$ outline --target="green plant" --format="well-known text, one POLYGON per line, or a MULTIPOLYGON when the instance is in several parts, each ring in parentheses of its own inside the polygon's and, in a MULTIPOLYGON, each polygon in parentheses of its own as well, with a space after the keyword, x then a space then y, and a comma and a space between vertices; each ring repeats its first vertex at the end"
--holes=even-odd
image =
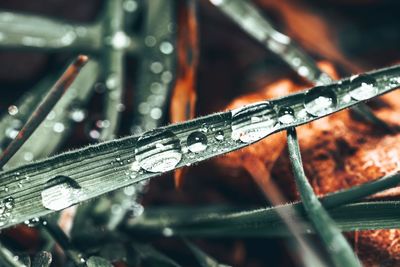
MULTIPOLYGON (((272 28, 270 24, 261 17, 253 6, 240 1, 213 1, 238 22, 241 18, 238 14, 255 20, 254 25, 244 24, 243 28, 261 42, 267 41, 267 47, 277 54, 301 75, 318 85, 311 89, 270 101, 259 102, 229 111, 221 112, 181 123, 160 127, 161 116, 141 115, 135 114, 134 131, 150 130, 141 134, 115 139, 121 108, 123 73, 123 55, 139 50, 138 37, 129 37, 125 32, 125 16, 122 7, 135 1, 109 1, 102 19, 94 25, 86 26, 86 33, 72 38, 72 33, 83 31, 80 25, 67 26, 68 30, 59 35, 57 22, 19 15, 10 15, 14 24, 26 25, 28 20, 35 25, 43 24, 50 30, 37 33, 44 42, 41 46, 31 37, 30 49, 50 50, 61 49, 100 51, 101 57, 96 57, 83 68, 81 74, 58 103, 51 102, 57 111, 52 128, 71 124, 74 119, 65 110, 74 101, 83 106, 90 93, 90 88, 99 72, 108 89, 105 98, 105 118, 109 123, 101 133, 100 139, 108 141, 45 158, 54 152, 68 132, 63 130, 44 150, 41 143, 37 143, 34 135, 16 152, 0 174, 1 200, 0 228, 4 228, 25 222, 39 221, 38 217, 42 217, 110 192, 138 183, 137 190, 142 182, 177 168, 198 163, 207 159, 246 147, 278 131, 288 131, 288 146, 295 176, 302 202, 264 209, 245 210, 234 207, 209 207, 202 209, 165 207, 153 210, 147 208, 144 214, 132 220, 123 220, 126 210, 122 209, 118 218, 110 224, 105 234, 109 240, 124 239, 124 233, 144 233, 190 236, 257 236, 288 235, 289 230, 280 217, 281 213, 292 213, 300 219, 302 233, 316 233, 324 240, 332 261, 337 266, 359 266, 358 259, 340 232, 358 229, 382 229, 399 225, 395 212, 398 202, 353 202, 369 195, 398 185, 398 174, 317 199, 305 176, 294 128, 347 108, 352 107, 398 88, 400 84, 400 66, 381 69, 335 82, 318 68, 314 61, 289 39, 272 28), (27 151, 37 160, 20 166, 27 151), (68 36, 74 40, 60 46, 54 40, 55 35, 62 41, 68 36), (85 89, 69 95, 74 86, 85 89), (292 62, 297 58, 301 64, 292 62)), ((49 219, 41 222, 44 228, 64 250, 76 265, 99 266, 111 266, 106 259, 82 254, 55 223, 49 219)), ((139 84, 141 88, 148 88, 156 83, 165 87, 161 94, 165 97, 155 108, 164 108, 171 85, 170 81, 154 82, 161 72, 154 66, 153 74, 148 75, 147 67, 156 61, 152 57, 162 57, 164 67, 169 73, 175 64, 169 52, 154 56, 153 45, 141 47, 151 54, 144 59, 139 84)), ((38 88, 36 95, 27 95, 18 107, 17 114, 10 110, 10 116, 5 116, 0 122, 6 129, 17 118, 22 122, 27 121, 29 115, 45 93, 47 84, 38 88)), ((173 31, 164 29, 155 31, 154 19, 166 10, 169 15, 163 20, 170 21, 174 16, 170 3, 156 1, 148 5, 147 31, 154 31, 157 39, 174 38, 173 31)), ((157 266, 180 266, 150 246, 128 239, 132 249, 139 253, 139 258, 151 261, 157 266)), ((185 241, 203 266, 223 266, 189 242, 185 241)), ((358 106, 357 112, 380 127, 391 129, 363 106, 358 106)), ((0 248, 2 258, 6 265, 15 266, 29 265, 13 258, 7 248, 0 248)), ((15 31, 10 26, 8 34, 15 36, 1 45, 20 46, 24 41, 18 37, 28 33, 15 31)), ((90 203, 81 207, 76 218, 75 228, 85 224, 84 220, 91 208, 90 203)), ((34 261, 33 266, 48 266, 50 260, 45 252, 43 257, 34 261)), ((145 101, 151 93, 140 89, 139 101, 145 101)), ((126 197, 117 194, 103 201, 117 202, 126 197)), ((34 132, 48 133, 44 124, 34 132)), ((144 42, 154 42, 144 35, 144 42)), ((1 136, 3 142, 11 136, 1 136)))

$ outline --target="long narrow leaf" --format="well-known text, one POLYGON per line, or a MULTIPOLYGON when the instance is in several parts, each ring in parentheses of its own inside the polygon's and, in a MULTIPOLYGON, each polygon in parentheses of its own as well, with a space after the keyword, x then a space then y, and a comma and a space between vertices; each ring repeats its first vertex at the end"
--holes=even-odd
MULTIPOLYGON (((128 222, 124 229, 129 232, 136 235, 154 233, 152 234, 162 235, 163 229, 171 229, 175 235, 190 236, 213 237, 230 237, 234 238, 239 237, 286 237, 291 235, 279 217, 276 210, 280 209, 284 211, 290 206, 296 209, 302 220, 307 220, 303 207, 298 203, 270 208, 248 209, 230 207, 231 211, 222 212, 220 207, 213 212, 211 207, 170 207, 148 208, 142 216, 128 222)), ((364 202, 342 206, 328 211, 330 215, 338 227, 343 231, 365 230, 388 229, 400 228, 400 217, 398 211, 400 205, 400 201, 381 201, 379 202, 364 202)), ((304 234, 309 234, 314 233, 313 227, 309 223, 305 223, 300 226, 304 234)))
MULTIPOLYGON (((36 217, 42 216, 142 180, 148 179, 179 167, 196 163, 209 158, 242 148, 275 132, 306 123, 356 104, 362 101, 349 97, 350 91, 360 89, 359 81, 347 79, 326 87, 316 87, 300 94, 294 94, 274 101, 258 103, 231 111, 218 113, 186 122, 159 128, 155 131, 144 133, 141 137, 132 136, 91 146, 0 173, 0 188, 4 188, 0 195, 3 203, 12 203, 6 211, 6 216, 0 216, 0 224, 5 227, 36 217), (294 112, 294 121, 287 124, 277 123, 277 114, 274 110, 291 107, 294 112), (334 97, 333 102, 322 102, 334 104, 322 113, 316 113, 319 101, 315 102, 320 95, 334 97), (225 137, 222 141, 215 138, 215 134, 222 131, 225 137)), ((399 86, 400 66, 390 68, 368 73, 369 77, 376 80, 376 93, 372 97, 391 91, 399 86)))
POLYGON ((322 205, 315 194, 311 185, 307 179, 304 171, 297 137, 295 129, 293 128, 288 130, 287 137, 289 156, 292 166, 296 184, 304 207, 308 217, 314 226, 316 231, 323 241, 332 259, 336 266, 361 266, 357 257, 347 241, 322 205))

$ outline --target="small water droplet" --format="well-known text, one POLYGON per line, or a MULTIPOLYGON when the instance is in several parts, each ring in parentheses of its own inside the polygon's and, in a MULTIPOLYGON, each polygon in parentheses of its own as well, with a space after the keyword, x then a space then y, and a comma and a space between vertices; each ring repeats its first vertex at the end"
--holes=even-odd
POLYGON ((159 108, 157 107, 153 107, 155 108, 152 108, 150 112, 150 116, 152 119, 157 120, 161 118, 162 116, 162 110, 159 108))
POLYGON ((153 36, 146 36, 144 41, 146 46, 150 47, 154 47, 156 45, 157 41, 155 37, 153 36))
POLYGON ((53 131, 57 133, 62 133, 65 129, 65 128, 64 124, 60 122, 55 122, 57 123, 54 123, 53 127, 53 131))
POLYGON ((277 122, 277 115, 272 106, 267 102, 260 102, 254 104, 245 106, 234 110, 232 110, 232 123, 231 125, 232 131, 231 137, 234 141, 239 140, 245 143, 249 143, 257 141, 266 136, 272 132, 277 122))
POLYGON ((37 218, 33 218, 29 220, 27 220, 23 223, 29 227, 37 227, 35 226, 39 225, 40 221, 40 219, 36 217, 37 218))
POLYGON ((221 130, 220 130, 216 132, 215 135, 215 139, 218 141, 223 141, 224 139, 224 132, 221 130))
POLYGON ((310 114, 314 116, 322 116, 327 114, 333 111, 337 104, 337 100, 336 95, 332 92, 328 90, 323 90, 328 88, 326 87, 320 86, 322 87, 317 87, 311 91, 307 92, 305 97, 304 104, 306 111, 310 114))
POLYGON ((3 202, 5 206, 6 209, 11 210, 14 208, 15 202, 13 197, 7 197, 3 202))
POLYGON ((162 72, 163 70, 163 66, 161 62, 156 62, 158 61, 151 63, 150 68, 150 69, 153 73, 158 74, 162 72))
POLYGON ((162 53, 167 55, 172 53, 174 48, 173 45, 169 42, 165 41, 160 44, 160 50, 162 53))
POLYGON ((17 106, 13 105, 12 105, 8 107, 8 113, 12 116, 16 115, 17 113, 18 115, 19 110, 17 106))
POLYGON ((187 145, 189 150, 194 153, 198 153, 205 150, 207 147, 207 139, 206 135, 200 132, 196 131, 197 132, 193 132, 188 136, 187 141, 187 145))
POLYGON ((134 217, 137 217, 143 214, 144 210, 144 207, 139 203, 135 202, 131 205, 130 209, 132 213, 133 218, 134 217))
POLYGON ((153 130, 155 131, 146 132, 138 139, 135 151, 135 157, 139 164, 141 168, 147 171, 152 172, 163 172, 171 170, 175 168, 180 161, 182 157, 181 147, 180 142, 176 135, 170 131, 166 130, 153 130))
POLYGON ((43 206, 48 209, 56 211, 61 210, 79 202, 84 196, 82 189, 78 183, 70 177, 64 176, 57 176, 51 179, 46 182, 44 190, 41 193, 41 198, 43 206))
POLYGON ((124 7, 125 11, 129 12, 133 12, 137 10, 138 6, 137 2, 133 0, 125 0, 123 4, 123 9, 124 7))
POLYGON ((111 40, 109 41, 111 45, 114 49, 123 49, 127 48, 130 44, 130 40, 128 36, 122 31, 118 31, 110 38, 111 40))
POLYGON ((294 111, 292 108, 288 107, 283 107, 285 108, 281 108, 278 113, 279 119, 278 117, 279 122, 283 124, 287 124, 291 123, 295 121, 294 111))
POLYGON ((298 74, 303 77, 307 77, 310 73, 310 70, 305 66, 300 66, 297 71, 298 71, 298 74))
POLYGON ((71 119, 75 122, 81 122, 86 118, 86 114, 85 110, 77 107, 72 107, 69 114, 71 119))
POLYGON ((115 73, 111 74, 110 74, 107 79, 105 83, 107 88, 111 90, 112 90, 118 87, 119 86, 120 86, 119 76, 115 73))
POLYGON ((174 232, 173 229, 169 228, 170 227, 165 227, 162 231, 162 233, 165 237, 169 237, 173 236, 174 232))
POLYGON ((11 196, 6 198, 1 202, 0 203, 0 226, 2 226, 6 224, 9 220, 11 216, 11 213, 15 205, 15 201, 13 197, 12 198, 11 196))
POLYGON ((373 97, 377 94, 378 90, 376 86, 376 80, 370 76, 366 75, 360 75, 350 80, 352 81, 350 82, 355 85, 355 89, 351 90, 349 93, 352 98, 359 101, 368 99, 373 97))
POLYGON ((107 120, 90 120, 86 122, 85 127, 85 131, 88 136, 92 139, 96 140, 100 138, 102 130, 109 127, 110 126, 110 122, 107 120))

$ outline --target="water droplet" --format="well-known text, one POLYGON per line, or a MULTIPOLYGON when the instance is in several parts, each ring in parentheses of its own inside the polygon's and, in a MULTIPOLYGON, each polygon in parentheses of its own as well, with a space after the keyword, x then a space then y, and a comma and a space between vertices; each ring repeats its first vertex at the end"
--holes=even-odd
POLYGON ((146 36, 144 41, 146 46, 150 47, 154 47, 156 45, 157 41, 155 37, 153 36, 146 36))
POLYGON ((85 110, 82 109, 77 107, 72 107, 70 111, 70 118, 75 122, 81 122, 86 118, 86 114, 85 110))
POLYGON ((53 127, 53 131, 57 133, 62 133, 65 129, 65 128, 64 124, 60 122, 55 122, 57 123, 54 123, 53 127))
POLYGON ((154 108, 152 108, 150 112, 150 117, 155 120, 157 120, 161 118, 162 116, 162 110, 160 108, 156 107, 154 108))
POLYGON ((173 77, 173 74, 169 71, 164 71, 161 75, 161 81, 165 84, 166 84, 172 81, 173 77))
POLYGON ((17 106, 13 105, 12 105, 8 107, 8 113, 12 116, 16 115, 18 112, 19 111, 17 106))
POLYGON ((130 185, 132 186, 128 186, 124 188, 123 187, 123 191, 126 196, 134 196, 136 193, 136 189, 134 185, 130 185))
POLYGON ((123 9, 124 7, 125 11, 129 12, 133 12, 137 10, 138 6, 137 2, 133 0, 125 0, 123 4, 123 9))
POLYGON ((303 77, 307 77, 310 73, 310 70, 305 66, 300 66, 297 71, 299 72, 297 73, 303 77))
POLYGON ((182 157, 180 142, 178 138, 171 131, 165 130, 153 130, 155 131, 146 132, 138 139, 137 144, 135 151, 135 157, 139 164, 141 168, 147 171, 152 172, 163 172, 171 170, 175 168, 180 161, 182 157))
POLYGON ((26 46, 41 47, 43 47, 46 43, 47 42, 43 39, 39 37, 25 36, 21 38, 21 43, 26 46))
POLYGON ((211 3, 218 6, 219 5, 220 5, 224 3, 224 0, 210 0, 211 3))
POLYGON ((11 210, 14 208, 15 202, 13 197, 7 197, 3 202, 5 206, 6 209, 11 210))
POLYGON ((105 128, 107 128, 110 126, 110 122, 107 120, 91 120, 87 122, 85 126, 85 130, 88 136, 92 139, 96 140, 100 138, 102 130, 105 128))
POLYGON ((278 113, 279 119, 278 117, 279 122, 283 124, 287 124, 291 123, 295 121, 294 111, 292 108, 288 107, 283 107, 285 108, 281 108, 278 113))
POLYGON ((130 44, 130 40, 128 36, 122 31, 117 31, 111 38, 111 39, 110 43, 113 48, 118 50, 119 49, 123 49, 127 48, 130 44))
POLYGON ((207 139, 206 135, 200 132, 196 131, 197 132, 193 132, 188 136, 187 141, 187 145, 189 150, 194 153, 198 153, 205 150, 207 147, 207 139))
POLYGON ((223 141, 224 139, 224 132, 221 130, 220 130, 216 132, 215 135, 215 139, 218 141, 223 141))
POLYGON ((106 81, 106 87, 111 90, 116 88, 120 85, 119 80, 119 76, 116 74, 114 73, 109 75, 106 81))
POLYGON ((305 97, 304 104, 306 111, 310 114, 314 116, 322 116, 327 114, 333 111, 337 104, 337 99, 334 93, 327 90, 323 90, 327 88, 322 86, 316 88, 311 91, 307 92, 305 97))
POLYGON ((41 193, 41 198, 43 206, 48 209, 56 211, 61 210, 70 206, 77 203, 82 200, 85 195, 84 194, 81 187, 76 181, 69 177, 65 176, 57 176, 47 181, 45 185, 45 189, 41 193))
POLYGON ((373 78, 367 75, 360 75, 350 80, 352 81, 350 82, 355 85, 355 89, 351 90, 349 93, 352 98, 359 101, 368 99, 373 97, 377 94, 378 90, 376 86, 376 80, 373 78))
POLYGON ((272 106, 267 102, 260 102, 250 105, 248 105, 238 109, 232 110, 232 126, 231 124, 232 132, 231 137, 234 141, 239 140, 245 143, 249 143, 257 141, 271 133, 273 129, 277 122, 277 115, 272 106))
POLYGON ((158 74, 162 72, 163 70, 163 64, 162 66, 161 62, 156 62, 158 61, 151 63, 150 68, 150 69, 153 73, 158 74))
POLYGON ((29 220, 27 220, 23 223, 29 227, 37 227, 35 226, 39 225, 40 221, 40 219, 36 217, 37 218, 33 218, 29 220))
POLYGON ((29 152, 25 152, 23 155, 24 160, 29 162, 33 160, 34 156, 33 153, 29 152))
POLYGON ((172 53, 174 48, 173 45, 169 42, 165 41, 160 44, 160 50, 162 53, 167 55, 172 53))
POLYGON ((6 224, 9 220, 11 216, 11 213, 15 205, 15 201, 13 197, 7 197, 1 202, 0 203, 0 226, 2 226, 6 224))
POLYGON ((130 208, 132 213, 133 218, 134 217, 137 217, 143 214, 144 210, 144 207, 139 203, 135 202, 133 203, 132 204, 130 208))
POLYGON ((172 231, 174 230, 168 227, 166 227, 162 230, 162 234, 166 237, 170 237, 173 236, 174 232, 172 231))

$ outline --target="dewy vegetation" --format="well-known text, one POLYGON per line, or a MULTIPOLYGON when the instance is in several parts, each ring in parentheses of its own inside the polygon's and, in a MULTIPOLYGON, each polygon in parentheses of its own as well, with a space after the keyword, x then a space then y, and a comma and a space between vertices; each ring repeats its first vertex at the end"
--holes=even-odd
MULTIPOLYGON (((39 17, 9 13, 0 13, 0 28, 7 38, 0 40, 0 46, 46 51, 53 50, 85 51, 89 54, 101 54, 92 57, 72 84, 59 100, 45 98, 44 102, 39 103, 55 79, 51 78, 30 92, 0 120, 2 131, 0 137, 3 146, 8 146, 0 158, 5 170, 0 173, 0 228, 5 228, 24 222, 31 223, 41 217, 133 184, 138 191, 147 180, 178 168, 191 165, 248 146, 279 131, 288 131, 288 147, 301 202, 267 208, 246 210, 235 207, 222 207, 180 208, 168 207, 144 210, 140 205, 137 218, 123 221, 126 210, 122 210, 109 227, 110 233, 119 225, 118 232, 146 235, 220 237, 287 236, 292 234, 279 214, 293 211, 300 224, 301 233, 316 233, 323 241, 335 266, 360 266, 359 261, 341 232, 359 229, 381 229, 397 227, 400 220, 396 214, 399 202, 355 202, 372 194, 398 185, 400 178, 397 174, 384 177, 375 181, 319 198, 314 193, 304 173, 295 128, 347 108, 353 107, 400 87, 400 65, 372 71, 335 82, 319 69, 313 60, 286 36, 275 30, 250 2, 215 0, 211 1, 252 36, 281 58, 300 75, 317 85, 313 88, 277 99, 265 101, 167 126, 161 127, 167 97, 170 93, 175 65, 175 7, 169 1, 153 0, 145 5, 144 46, 140 47, 138 37, 126 31, 126 25, 138 12, 138 3, 132 0, 124 1, 109 1, 101 18, 93 25, 71 25, 39 17), (66 137, 72 124, 83 119, 82 108, 91 94, 92 85, 99 75, 106 85, 105 118, 101 126, 103 131, 92 134, 103 142, 50 157, 66 137), (132 136, 115 139, 123 106, 121 102, 123 91, 124 55, 136 53, 140 48, 145 52, 139 78, 138 110, 132 124, 132 136), (25 129, 29 124, 39 128, 23 144, 13 145, 26 133, 25 129), (30 116, 37 106, 51 107, 44 116, 30 116), (43 31, 29 31, 31 25, 42 25, 43 31), (247 24, 240 24, 246 18, 247 24)), ((42 225, 77 266, 111 266, 108 261, 97 256, 88 257, 80 253, 52 220, 42 219, 42 225)), ((0 259, 7 266, 49 266, 52 257, 42 251, 29 265, 13 258, 8 248, 0 247, 0 259)), ((150 246, 132 242, 132 249, 144 258, 151 258, 168 266, 180 266, 150 246)), ((223 266, 189 241, 184 240, 202 266, 223 266)), ((385 128, 385 123, 376 118, 364 105, 356 109, 370 121, 385 128)), ((109 197, 114 203, 132 197, 132 194, 116 194, 109 197)), ((77 211, 76 224, 82 223, 85 205, 77 211)))

